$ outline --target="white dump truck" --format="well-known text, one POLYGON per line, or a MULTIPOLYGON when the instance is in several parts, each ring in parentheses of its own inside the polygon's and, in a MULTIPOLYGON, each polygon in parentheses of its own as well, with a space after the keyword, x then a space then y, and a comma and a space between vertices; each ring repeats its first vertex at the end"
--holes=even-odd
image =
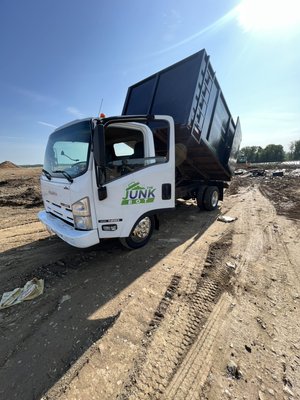
POLYGON ((92 246, 107 238, 119 238, 124 246, 133 249, 141 247, 147 243, 158 224, 159 213, 174 208, 176 198, 195 198, 199 207, 208 210, 214 210, 222 199, 224 186, 231 179, 241 140, 240 120, 234 123, 205 49, 151 76, 129 88, 121 116, 77 120, 58 128, 50 135, 46 150, 41 185, 45 209, 38 214, 39 220, 52 232, 71 245, 81 248, 92 246))

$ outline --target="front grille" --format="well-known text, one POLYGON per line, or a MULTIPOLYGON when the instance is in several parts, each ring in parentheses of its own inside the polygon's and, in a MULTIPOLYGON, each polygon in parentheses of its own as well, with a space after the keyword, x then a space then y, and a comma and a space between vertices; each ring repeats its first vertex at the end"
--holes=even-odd
POLYGON ((45 205, 46 203, 46 211, 51 213, 54 216, 59 218, 65 222, 71 225, 74 225, 73 219, 73 215, 69 205, 63 204, 59 204, 46 200, 45 205))
POLYGON ((55 214, 52 212, 50 212, 51 215, 57 218, 58 218, 69 225, 73 227, 74 227, 74 223, 64 219, 64 218, 61 217, 56 214, 55 214))

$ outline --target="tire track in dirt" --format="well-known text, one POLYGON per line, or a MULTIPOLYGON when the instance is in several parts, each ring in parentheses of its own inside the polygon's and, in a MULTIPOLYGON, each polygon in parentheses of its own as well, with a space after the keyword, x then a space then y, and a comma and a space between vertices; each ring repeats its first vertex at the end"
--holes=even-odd
POLYGON ((195 399, 200 398, 199 394, 200 390, 206 379, 210 369, 213 344, 222 325, 223 321, 222 316, 225 315, 229 308, 231 298, 227 293, 223 293, 221 297, 210 315, 203 329, 194 343, 179 369, 170 383, 164 395, 164 399, 195 399))
POLYGON ((233 252, 239 255, 239 264, 236 270, 237 274, 241 273, 242 277, 240 277, 235 290, 236 292, 240 293, 245 289, 241 289, 251 272, 251 265, 259 260, 261 256, 269 251, 270 243, 272 243, 272 228, 276 215, 275 210, 270 210, 268 201, 261 194, 258 188, 253 185, 251 191, 247 190, 244 191, 242 200, 246 204, 252 204, 251 208, 245 207, 237 207, 238 219, 239 219, 234 229, 234 233, 237 237, 233 244, 233 252), (266 217, 264 210, 268 208, 268 214, 266 217), (262 220, 264 225, 262 230, 262 220), (241 254, 241 247, 243 251, 241 254))
POLYGON ((48 232, 45 229, 40 222, 32 222, 24 224, 15 226, 11 228, 5 228, 0 230, 0 247, 1 251, 5 251, 18 246, 33 242, 42 238, 49 236, 48 232))
POLYGON ((0 232, 0 240, 6 239, 7 240, 14 237, 28 235, 41 232, 45 230, 40 222, 33 222, 29 223, 16 226, 12 228, 1 229, 0 232))
MULTIPOLYGON (((170 287, 174 287, 173 280, 177 278, 178 286, 172 294, 172 299, 162 313, 160 305, 156 311, 142 342, 143 348, 133 367, 118 399, 143 399, 179 398, 178 386, 171 380, 181 383, 187 379, 197 379, 197 372, 186 377, 186 369, 193 368, 191 363, 196 356, 197 365, 206 365, 201 374, 207 373, 209 369, 210 348, 214 340, 209 341, 205 340, 211 331, 215 336, 222 323, 220 316, 228 307, 228 296, 223 297, 219 304, 218 302, 223 293, 231 290, 230 285, 231 271, 223 264, 231 245, 231 235, 229 231, 222 239, 210 246, 203 271, 196 263, 188 276, 184 277, 179 281, 178 276, 173 278, 160 304, 164 302, 169 293, 170 287), (210 314, 212 322, 207 323, 210 314), (185 362, 187 356, 189 361, 185 362)), ((184 264, 190 263, 188 254, 184 264)), ((191 387, 186 383, 187 390, 191 387)))

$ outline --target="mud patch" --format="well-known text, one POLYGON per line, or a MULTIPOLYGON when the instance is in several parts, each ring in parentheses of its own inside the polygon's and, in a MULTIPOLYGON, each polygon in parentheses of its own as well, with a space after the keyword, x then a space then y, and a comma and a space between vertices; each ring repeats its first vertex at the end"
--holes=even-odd
POLYGON ((269 199, 274 206, 276 210, 277 214, 286 216, 287 218, 300 220, 300 177, 282 176, 284 177, 274 177, 273 179, 265 180, 261 181, 259 187, 262 194, 269 199))

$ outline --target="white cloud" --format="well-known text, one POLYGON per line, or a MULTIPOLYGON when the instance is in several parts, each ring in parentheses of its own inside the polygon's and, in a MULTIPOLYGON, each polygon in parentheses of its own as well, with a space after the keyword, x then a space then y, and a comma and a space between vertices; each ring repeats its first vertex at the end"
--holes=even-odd
POLYGON ((13 136, 4 135, 2 136, 1 134, 0 138, 1 140, 4 139, 19 139, 17 140, 21 139, 25 139, 25 137, 13 136))
POLYGON ((77 108, 70 106, 71 107, 67 107, 66 111, 77 118, 83 118, 85 115, 78 110, 77 108))
POLYGON ((41 121, 37 121, 37 123, 45 126, 53 128, 57 128, 57 126, 46 122, 41 121))
POLYGON ((178 30, 182 24, 182 20, 180 15, 178 11, 174 9, 171 9, 168 14, 163 15, 165 20, 164 23, 165 27, 166 25, 166 30, 164 34, 163 38, 165 42, 169 42, 173 40, 175 38, 175 34, 178 30))
POLYGON ((19 94, 32 100, 36 102, 42 103, 46 103, 50 105, 56 105, 59 103, 57 99, 39 93, 25 88, 19 87, 12 85, 5 85, 8 87, 12 90, 19 94))
POLYGON ((187 44, 188 43, 197 39, 203 35, 206 34, 212 34, 223 28, 229 22, 235 19, 237 14, 238 9, 239 8, 235 7, 223 16, 211 24, 192 35, 181 41, 169 47, 154 53, 151 55, 159 55, 165 53, 169 51, 187 44))

